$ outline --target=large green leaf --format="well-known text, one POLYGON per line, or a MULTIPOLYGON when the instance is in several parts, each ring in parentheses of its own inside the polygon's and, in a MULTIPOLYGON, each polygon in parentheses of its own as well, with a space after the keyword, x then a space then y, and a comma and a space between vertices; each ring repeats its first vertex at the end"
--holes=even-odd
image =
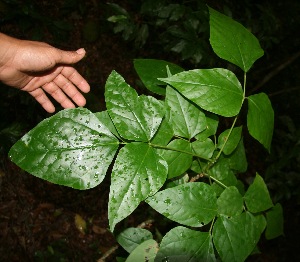
POLYGON ((243 210, 243 198, 236 187, 232 186, 230 186, 225 189, 221 194, 217 201, 218 207, 218 213, 229 217, 241 214, 243 210))
POLYGON ((210 222, 214 218, 217 213, 217 201, 216 196, 212 188, 207 184, 199 182, 195 182, 193 183, 189 183, 166 189, 157 193, 146 200, 147 203, 158 212, 162 214, 166 217, 172 220, 187 226, 200 227, 210 222))
POLYGON ((239 215, 228 219, 226 216, 220 216, 214 225, 213 232, 213 241, 216 248, 220 256, 222 261, 227 262, 243 262, 251 253, 255 247, 258 242, 263 231, 266 225, 265 218, 261 215, 255 216, 248 212, 245 212, 239 215))
POLYGON ((158 251, 158 244, 155 240, 151 239, 150 239, 148 240, 147 240, 138 246, 134 249, 126 260, 126 262, 135 262, 142 261, 152 262, 156 261, 154 260, 158 251))
POLYGON ((243 93, 241 85, 236 76, 230 70, 219 68, 213 69, 197 69, 179 73, 168 78, 159 79, 171 85, 175 88, 184 96, 202 108, 208 111, 222 116, 229 117, 237 115, 240 111, 243 100, 243 93))
POLYGON ((212 47, 214 51, 219 57, 224 59, 238 66, 246 73, 252 66, 254 62, 264 54, 256 37, 247 29, 244 26, 230 18, 218 12, 211 8, 209 8, 210 16, 210 42, 212 47))
POLYGON ((162 103, 154 98, 149 96, 138 96, 135 90, 129 86, 117 72, 113 71, 108 78, 106 83, 105 98, 107 108, 110 116, 118 132, 123 138, 136 141, 150 141, 158 129, 162 121, 164 114, 164 108, 162 103))
POLYGON ((155 259, 155 262, 160 262, 164 261, 173 262, 211 262, 216 261, 212 241, 212 236, 207 232, 201 232, 193 230, 180 226, 178 226, 170 230, 164 237, 160 245, 160 248, 155 259))
POLYGON ((109 200, 109 208, 108 213, 110 228, 112 232, 116 224, 117 223, 128 216, 134 211, 141 201, 145 200, 149 196, 155 194, 162 186, 166 180, 168 167, 166 161, 159 155, 155 149, 144 143, 130 143, 121 149, 115 162, 112 173, 109 200))
POLYGON ((161 95, 165 95, 166 91, 166 87, 163 87, 164 83, 158 80, 158 78, 168 77, 167 70, 167 66, 171 74, 175 74, 183 71, 185 70, 175 64, 161 60, 151 59, 135 59, 134 62, 134 67, 139 76, 146 88, 155 93, 161 95))
POLYGON ((168 164, 168 178, 171 178, 176 177, 181 175, 191 166, 193 157, 192 154, 191 145, 188 141, 180 139, 175 139, 169 143, 167 147, 174 150, 166 150, 161 151, 160 150, 161 154, 168 164), (178 150, 181 152, 175 151, 176 150, 178 150), (188 153, 183 153, 186 152, 188 153))
POLYGON ((249 211, 255 213, 259 212, 264 211, 272 207, 273 205, 272 201, 270 197, 269 192, 265 183, 263 179, 260 175, 257 174, 253 182, 249 187, 244 196, 244 199, 247 207, 249 211))
POLYGON ((128 228, 123 231, 117 236, 117 242, 129 253, 130 253, 138 246, 145 241, 151 239, 153 239, 152 233, 149 231, 145 229, 141 228, 128 228))
POLYGON ((270 101, 268 97, 264 92, 259 94, 253 95, 248 97, 248 103, 249 109, 248 107, 247 124, 250 135, 257 139, 269 152, 270 150, 273 133, 274 123, 274 112, 270 101))
POLYGON ((85 189, 92 188, 100 184, 104 178, 107 170, 113 159, 118 147, 118 141, 106 127, 93 113, 86 109, 82 108, 64 110, 41 122, 16 143, 11 149, 9 153, 11 160, 23 169, 37 177, 44 179, 53 183, 71 187, 77 189, 85 189))
POLYGON ((166 90, 166 104, 169 110, 168 114, 169 118, 169 121, 173 128, 175 135, 191 139, 196 135, 202 131, 206 129, 207 125, 205 115, 200 108, 197 107, 192 103, 182 96, 179 92, 168 86, 166 90))
POLYGON ((243 127, 237 127, 233 128, 231 133, 229 136, 230 129, 228 129, 221 133, 218 138, 218 147, 219 149, 223 148, 223 153, 227 155, 231 154, 237 146, 238 145, 240 140, 241 140, 242 128, 243 127))

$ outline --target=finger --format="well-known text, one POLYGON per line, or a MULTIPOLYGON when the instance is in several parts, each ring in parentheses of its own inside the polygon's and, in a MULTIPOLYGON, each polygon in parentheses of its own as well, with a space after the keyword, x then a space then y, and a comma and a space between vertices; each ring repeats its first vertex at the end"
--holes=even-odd
POLYGON ((84 97, 78 90, 66 77, 61 74, 54 79, 54 83, 67 95, 79 106, 83 106, 86 104, 86 100, 84 97))
POLYGON ((53 104, 49 99, 42 89, 40 88, 39 88, 29 92, 34 98, 35 98, 37 102, 41 104, 41 105, 48 113, 52 113, 55 112, 55 108, 53 104))
POLYGON ((54 50, 56 59, 56 63, 65 64, 72 64, 76 63, 82 59, 85 56, 86 52, 83 48, 81 48, 76 51, 66 51, 59 49, 55 48, 54 50))
POLYGON ((61 74, 65 76, 66 79, 68 79, 82 91, 85 93, 86 93, 90 91, 90 87, 86 80, 72 67, 68 66, 66 66, 62 69, 61 74))
POLYGON ((49 94, 64 108, 75 108, 75 106, 66 95, 60 88, 61 87, 57 86, 55 82, 51 82, 46 84, 41 87, 49 94))

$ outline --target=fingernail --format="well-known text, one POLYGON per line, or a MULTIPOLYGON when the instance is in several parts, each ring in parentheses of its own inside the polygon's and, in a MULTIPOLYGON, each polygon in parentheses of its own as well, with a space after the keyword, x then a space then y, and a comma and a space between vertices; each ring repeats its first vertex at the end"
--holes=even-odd
POLYGON ((83 48, 81 48, 76 51, 76 52, 81 55, 82 54, 86 53, 85 52, 85 49, 83 48))

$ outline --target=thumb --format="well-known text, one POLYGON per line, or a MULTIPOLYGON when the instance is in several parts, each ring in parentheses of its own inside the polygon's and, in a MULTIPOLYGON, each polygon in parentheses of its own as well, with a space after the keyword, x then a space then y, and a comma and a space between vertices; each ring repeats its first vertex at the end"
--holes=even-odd
POLYGON ((76 51, 65 51, 58 49, 59 54, 57 57, 57 61, 55 62, 62 64, 72 64, 76 63, 82 59, 85 56, 86 52, 84 48, 81 48, 76 51))

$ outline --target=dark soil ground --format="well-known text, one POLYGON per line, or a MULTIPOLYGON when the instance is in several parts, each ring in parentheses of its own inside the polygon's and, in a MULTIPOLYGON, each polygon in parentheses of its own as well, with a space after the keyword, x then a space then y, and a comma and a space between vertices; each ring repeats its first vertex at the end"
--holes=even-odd
MULTIPOLYGON (((6 156, 1 156, 0 177, 0 261, 97 261, 116 244, 113 234, 108 230, 107 209, 109 186, 108 176, 101 185, 88 191, 79 191, 55 185, 34 177, 21 170, 8 160, 6 156)), ((104 102, 103 91, 106 79, 112 70, 116 70, 125 78, 127 82, 141 91, 136 84, 136 78, 131 59, 142 57, 158 58, 176 62, 181 61, 178 57, 168 54, 156 54, 146 50, 135 50, 129 45, 124 43, 120 37, 115 35, 107 27, 100 28, 100 33, 97 40, 90 42, 82 37, 82 29, 87 19, 93 19, 104 20, 104 15, 100 8, 96 8, 95 1, 87 1, 87 5, 90 11, 85 18, 76 19, 76 12, 71 14, 74 27, 79 29, 71 32, 70 38, 63 42, 56 41, 50 32, 42 39, 63 49, 76 49, 80 47, 85 47, 87 54, 86 58, 75 66, 88 81, 92 88, 91 92, 87 97, 87 107, 93 111, 99 111, 104 109, 104 102)), ((282 202, 285 216, 285 235, 270 241, 261 240, 259 247, 262 253, 251 257, 247 261, 279 262, 292 261, 298 261, 300 258, 298 250, 300 246, 298 238, 300 231, 300 213, 297 198, 291 198, 282 202)), ((162 217, 152 213, 143 205, 125 221, 120 223, 120 227, 136 226, 153 216, 155 221, 147 227, 154 232, 157 227, 162 232, 167 231, 164 223, 158 220, 162 217)), ((252 168, 249 172, 252 176, 257 169, 262 175, 266 166, 265 160, 267 155, 258 151, 256 145, 249 143, 248 159, 252 168)), ((30 30, 26 36, 14 23, 5 23, 0 26, 0 31, 19 37, 30 38, 30 30)), ((54 16, 59 12, 59 7, 50 1, 38 2, 43 11, 47 10, 47 14, 54 16)), ((116 255, 123 256, 120 248, 102 261, 116 261, 116 255)), ((20 115, 26 118, 26 107, 13 106, 18 110, 14 115, 20 115)), ((30 125, 35 124, 42 118, 47 116, 42 110, 34 112, 39 116, 30 125)), ((285 58, 280 58, 275 62, 279 63, 285 58)), ((275 103, 280 106, 278 98, 275 103)))

